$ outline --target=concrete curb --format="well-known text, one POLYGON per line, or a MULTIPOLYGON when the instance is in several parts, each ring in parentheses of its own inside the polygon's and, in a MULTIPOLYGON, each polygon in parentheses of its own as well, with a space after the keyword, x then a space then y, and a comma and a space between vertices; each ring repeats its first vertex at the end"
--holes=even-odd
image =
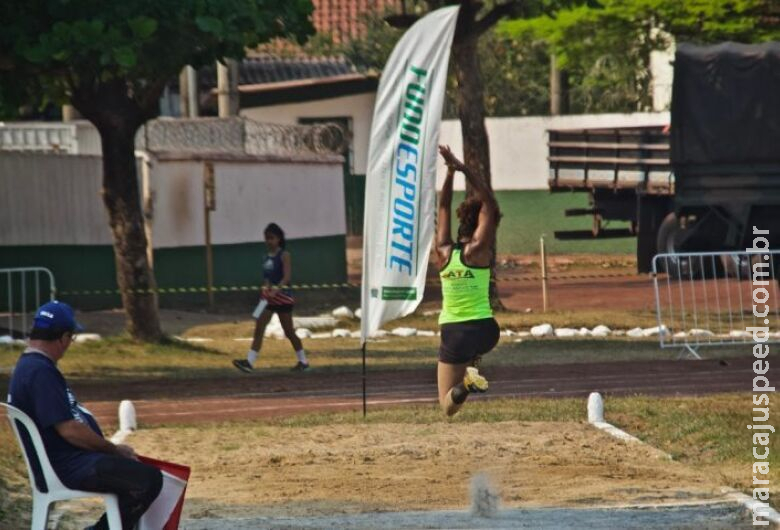
MULTIPOLYGON (((723 488, 724 493, 726 493, 727 497, 740 504, 749 512, 753 513, 755 507, 761 505, 762 507, 765 503, 760 502, 745 494, 732 488, 723 488)), ((780 527, 780 514, 770 506, 766 505, 765 515, 760 515, 758 520, 765 520, 770 522, 775 527, 780 527)))
POLYGON ((657 457, 662 459, 673 460, 671 455, 646 443, 624 431, 604 421, 603 404, 603 398, 598 392, 593 392, 589 395, 588 404, 588 422, 595 427, 618 439, 626 442, 642 444, 655 453, 657 457))
MULTIPOLYGON (((588 422, 597 428, 623 441, 643 444, 655 451, 661 457, 671 460, 673 460, 671 455, 661 450, 646 444, 637 438, 604 421, 603 408, 603 398, 599 393, 594 392, 589 395, 588 404, 588 422)), ((752 513, 755 507, 764 504, 741 492, 732 488, 722 488, 722 492, 725 494, 726 498, 741 505, 748 511, 752 513)), ((771 522, 776 527, 780 527, 780 513, 767 505, 765 515, 761 515, 761 520, 765 520, 771 522)))

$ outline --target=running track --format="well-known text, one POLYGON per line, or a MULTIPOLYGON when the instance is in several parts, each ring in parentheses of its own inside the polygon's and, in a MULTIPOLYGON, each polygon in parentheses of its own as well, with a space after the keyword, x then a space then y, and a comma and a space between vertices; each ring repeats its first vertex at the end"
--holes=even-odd
MULTIPOLYGON (((361 393, 362 381, 360 373, 331 373, 314 371, 310 373, 273 376, 261 373, 248 375, 238 373, 221 378, 126 382, 106 388, 95 381, 81 381, 70 386, 101 422, 116 424, 118 402, 122 399, 133 399, 140 423, 150 424, 240 420, 268 417, 279 417, 319 411, 359 411, 362 407, 361 393)), ((715 360, 618 362, 553 365, 487 367, 484 371, 490 382, 490 392, 474 399, 505 397, 584 397, 594 390, 606 395, 700 395, 724 392, 752 392, 752 375, 751 356, 724 362, 715 360)), ((367 379, 369 412, 377 407, 421 403, 434 403, 436 398, 435 369, 423 371, 393 371, 369 372, 367 379)))

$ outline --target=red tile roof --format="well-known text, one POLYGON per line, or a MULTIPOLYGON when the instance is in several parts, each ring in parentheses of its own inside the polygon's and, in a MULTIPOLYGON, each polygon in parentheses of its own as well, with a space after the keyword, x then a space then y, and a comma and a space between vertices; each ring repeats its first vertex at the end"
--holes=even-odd
POLYGON ((331 34, 336 42, 342 42, 352 37, 357 37, 361 35, 363 28, 361 16, 368 13, 384 14, 387 9, 393 12, 400 12, 402 0, 313 0, 314 7, 313 22, 317 31, 331 34))

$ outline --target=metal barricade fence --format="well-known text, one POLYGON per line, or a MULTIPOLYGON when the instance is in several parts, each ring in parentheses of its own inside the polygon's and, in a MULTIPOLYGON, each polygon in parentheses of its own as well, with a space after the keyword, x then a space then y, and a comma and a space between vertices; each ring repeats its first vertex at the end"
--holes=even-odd
POLYGON ((653 273, 657 316, 661 348, 681 348, 680 356, 689 355, 700 360, 698 349, 703 346, 718 346, 754 343, 753 332, 748 328, 761 327, 769 328, 767 342, 779 342, 780 336, 780 301, 777 270, 780 265, 780 251, 735 252, 731 251, 656 255, 653 260, 653 273))
POLYGON ((6 268, 0 269, 0 292, 5 291, 4 296, 0 296, 0 307, 4 307, 1 300, 5 299, 5 310, 1 315, 7 318, 7 332, 0 331, 0 335, 8 334, 13 337, 15 329, 18 334, 25 334, 29 331, 28 326, 28 311, 33 311, 42 304, 44 295, 49 301, 55 299, 56 287, 54 276, 49 269, 41 267, 23 267, 19 268, 6 268), (21 326, 16 326, 17 316, 19 318, 21 326))

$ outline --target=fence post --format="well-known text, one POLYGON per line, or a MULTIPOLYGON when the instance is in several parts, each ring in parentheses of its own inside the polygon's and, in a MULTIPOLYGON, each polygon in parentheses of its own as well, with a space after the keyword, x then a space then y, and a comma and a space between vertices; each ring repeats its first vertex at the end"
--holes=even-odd
POLYGON ((544 236, 540 236, 540 252, 541 258, 542 280, 543 309, 545 313, 548 309, 548 288, 547 265, 547 260, 546 256, 544 236))

